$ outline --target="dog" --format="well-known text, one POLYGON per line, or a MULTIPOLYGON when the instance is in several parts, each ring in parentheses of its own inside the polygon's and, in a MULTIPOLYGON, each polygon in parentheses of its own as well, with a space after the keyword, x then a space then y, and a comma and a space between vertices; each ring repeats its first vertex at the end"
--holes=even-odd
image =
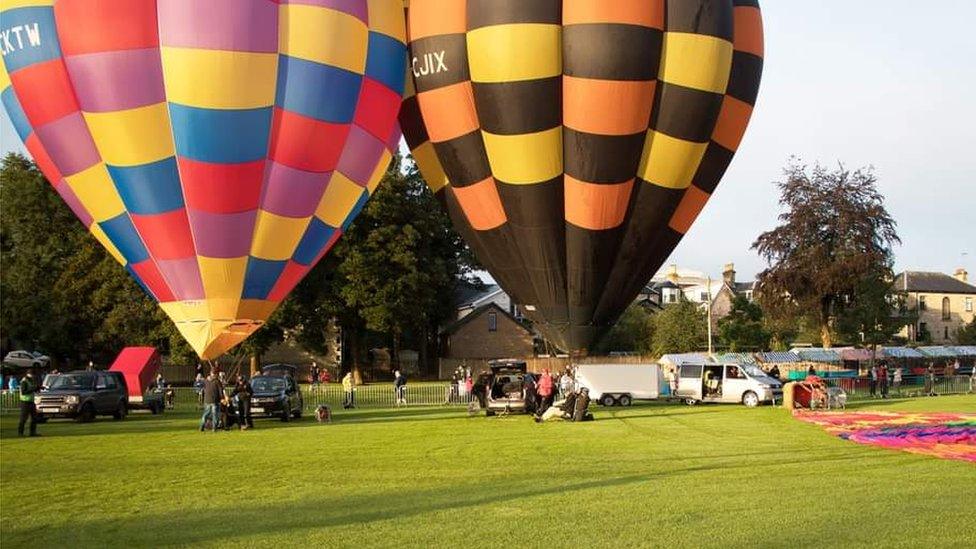
POLYGON ((332 414, 331 409, 328 405, 322 404, 317 407, 315 413, 316 420, 321 423, 330 423, 332 418, 332 414))

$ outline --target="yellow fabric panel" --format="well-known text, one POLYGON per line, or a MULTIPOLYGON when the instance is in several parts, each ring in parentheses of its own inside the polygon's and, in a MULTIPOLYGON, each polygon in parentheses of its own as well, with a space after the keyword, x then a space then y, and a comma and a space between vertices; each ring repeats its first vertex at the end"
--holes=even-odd
POLYGON ((278 55, 274 53, 265 53, 170 47, 161 47, 161 55, 166 92, 168 101, 194 107, 218 109, 243 109, 265 107, 275 103, 278 55))
MULTIPOLYGON (((239 302, 243 287, 246 269, 247 257, 231 258, 215 258, 199 256, 198 262, 206 298, 232 298, 239 302)), ((233 312, 222 317, 214 315, 214 318, 233 318, 233 312)))
POLYGON ((12 84, 11 83, 8 72, 5 68, 5 63, 0 59, 0 91, 6 90, 5 89, 12 84))
POLYGON ((386 150, 384 150, 376 166, 367 183, 366 189, 371 196, 375 191, 386 172, 392 158, 392 153, 386 150))
POLYGON ((696 143, 675 138, 653 130, 648 132, 645 142, 641 161, 638 172, 641 178, 650 183, 668 188, 683 189, 690 185, 705 152, 708 143, 696 143))
MULTIPOLYGON (((296 4, 282 5, 279 11, 279 49, 282 54, 342 68, 361 75, 365 72, 366 52, 368 41, 368 28, 362 21, 351 15, 335 10, 310 5, 296 4)), ((272 77, 269 81, 273 92, 276 78, 272 77)))
POLYGON ((733 44, 725 40, 710 36, 689 33, 667 32, 664 36, 659 79, 666 82, 700 90, 718 93, 725 93, 728 82, 733 54, 733 44))
POLYGON ((95 222, 101 222, 117 216, 126 209, 103 162, 98 164, 71 176, 64 177, 66 182, 92 216, 95 222))
POLYGON ((436 193, 450 183, 437 156, 432 143, 428 141, 411 151, 411 153, 431 191, 436 193))
POLYGON ((481 131, 485 147, 494 177, 501 182, 513 184, 528 184, 544 182, 559 176, 563 170, 562 126, 536 133, 513 135, 496 135, 481 131))
POLYGON ((280 216, 263 210, 259 210, 254 232, 251 251, 251 255, 261 259, 272 260, 286 260, 291 258, 309 222, 309 217, 295 218, 280 216))
POLYGON ((404 13, 404 4, 402 0, 368 0, 368 18, 370 30, 387 35, 405 43, 406 39, 404 13))
POLYGON ((364 192, 363 188, 350 180, 339 172, 335 171, 332 176, 327 186, 314 215, 331 227, 340 227, 364 192))
POLYGON ((223 354, 243 341, 264 324, 235 324, 224 328, 212 335, 212 339, 206 346, 202 352, 198 353, 202 358, 207 360, 216 358, 223 354))
POLYGON ((175 322, 200 322, 208 318, 209 314, 209 310, 205 301, 201 300, 196 300, 192 301, 180 301, 162 302, 158 304, 170 318, 175 322))
POLYGON ((472 82, 504 82, 530 80, 557 76, 562 73, 562 64, 561 27, 557 25, 521 23, 489 26, 476 29, 467 33, 467 48, 472 82))
POLYGON ((265 300, 249 299, 241 300, 237 315, 238 319, 257 320, 264 320, 268 319, 277 307, 279 302, 265 300))
POLYGON ((105 163, 114 166, 133 166, 155 162, 174 155, 174 147, 166 102, 115 112, 83 113, 97 148, 105 163))
POLYGON ((103 247, 107 249, 114 259, 122 265, 126 265, 126 261, 124 257, 113 243, 109 239, 100 226, 96 223, 92 223, 89 228, 90 232, 103 247))
POLYGON ((25 7, 39 7, 52 6, 55 0, 2 0, 0 3, 0 10, 5 11, 9 9, 25 7))

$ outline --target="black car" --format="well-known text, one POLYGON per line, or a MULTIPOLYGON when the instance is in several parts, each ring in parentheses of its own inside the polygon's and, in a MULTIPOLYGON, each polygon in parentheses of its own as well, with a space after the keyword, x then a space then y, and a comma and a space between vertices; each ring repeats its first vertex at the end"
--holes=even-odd
POLYGON ((128 391, 124 376, 119 372, 74 371, 62 374, 48 375, 45 380, 46 386, 35 395, 35 403, 40 419, 57 418, 70 418, 85 422, 91 421, 98 415, 110 415, 117 420, 124 419, 128 412, 128 391))
POLYGON ((254 417, 279 417, 283 421, 288 421, 292 418, 301 418, 303 407, 303 398, 297 384, 291 375, 259 375, 250 380, 252 393, 250 414, 254 417))

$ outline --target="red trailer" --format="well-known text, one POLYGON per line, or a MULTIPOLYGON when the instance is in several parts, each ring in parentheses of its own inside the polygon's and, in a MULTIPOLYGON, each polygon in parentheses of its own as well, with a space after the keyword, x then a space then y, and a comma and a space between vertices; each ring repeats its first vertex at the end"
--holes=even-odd
POLYGON ((148 409, 154 414, 162 412, 165 406, 162 392, 150 390, 157 372, 161 367, 161 358, 155 347, 127 347, 121 351, 111 366, 110 371, 116 371, 123 374, 128 388, 130 409, 148 409))

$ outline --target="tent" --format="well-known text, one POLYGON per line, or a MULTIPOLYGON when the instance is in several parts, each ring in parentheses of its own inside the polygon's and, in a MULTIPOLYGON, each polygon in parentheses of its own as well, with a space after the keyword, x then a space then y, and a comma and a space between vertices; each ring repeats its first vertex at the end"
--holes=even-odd
POLYGON ((148 389, 161 366, 161 358, 155 347, 127 347, 122 350, 113 363, 110 370, 122 373, 126 381, 130 398, 141 399, 148 389))

